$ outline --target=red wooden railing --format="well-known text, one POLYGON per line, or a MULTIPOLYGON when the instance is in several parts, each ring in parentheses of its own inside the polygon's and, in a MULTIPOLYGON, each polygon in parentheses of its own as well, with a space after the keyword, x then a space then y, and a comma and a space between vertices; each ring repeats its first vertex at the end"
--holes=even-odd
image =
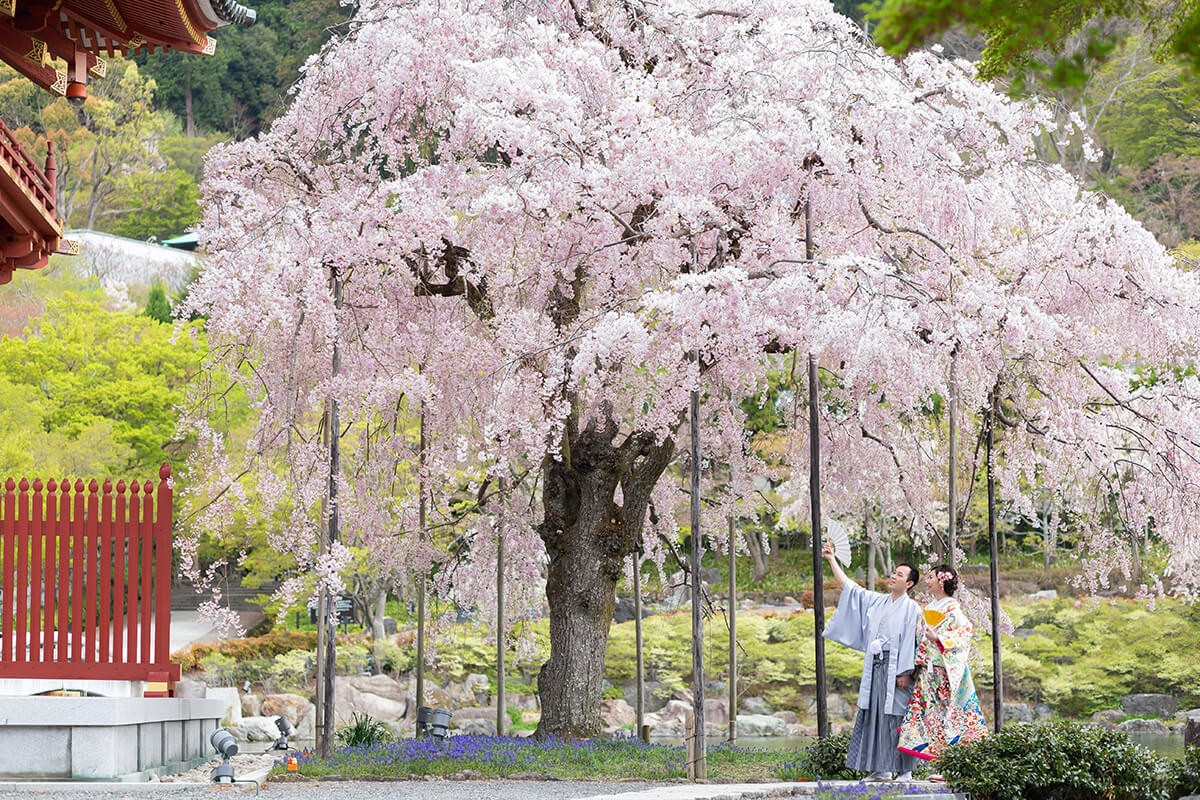
POLYGON ((170 589, 172 554, 172 490, 169 484, 170 466, 162 465, 156 491, 150 481, 117 482, 105 481, 101 491, 96 481, 58 482, 7 478, 0 504, 0 677, 123 680, 150 680, 153 695, 167 692, 167 684, 179 679, 179 665, 169 663, 170 589))

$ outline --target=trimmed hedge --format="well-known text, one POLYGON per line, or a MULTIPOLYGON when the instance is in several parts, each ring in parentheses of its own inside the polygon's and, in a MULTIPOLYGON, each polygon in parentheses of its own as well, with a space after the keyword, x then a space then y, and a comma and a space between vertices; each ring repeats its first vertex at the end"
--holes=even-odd
POLYGON ((1122 732, 1106 730, 1099 726, 1061 721, 1053 725, 1009 724, 997 733, 975 742, 948 748, 935 764, 953 789, 967 794, 975 800, 1169 800, 1175 784, 1171 766, 1165 759, 1134 743, 1122 732))

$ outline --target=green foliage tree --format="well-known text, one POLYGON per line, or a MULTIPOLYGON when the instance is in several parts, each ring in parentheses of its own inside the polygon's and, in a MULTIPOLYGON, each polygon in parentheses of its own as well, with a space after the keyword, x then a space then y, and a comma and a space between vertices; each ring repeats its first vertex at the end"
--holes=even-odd
POLYGON ((211 34, 218 44, 215 54, 207 59, 173 52, 139 56, 137 61, 158 83, 158 101, 184 121, 184 131, 191 137, 203 131, 222 131, 240 138, 257 133, 279 114, 288 88, 294 83, 305 60, 319 50, 339 24, 347 20, 347 10, 336 0, 267 0, 253 3, 259 19, 251 28, 223 27, 211 34))
POLYGON ((143 311, 143 315, 162 323, 170 323, 172 320, 170 303, 167 298, 164 286, 161 281, 156 281, 150 290, 145 308, 143 311))
MULTIPOLYGON (((198 326, 176 338, 174 329, 148 317, 107 310, 94 301, 69 294, 50 303, 43 315, 31 322, 23 337, 6 337, 0 341, 0 375, 10 387, 10 396, 25 398, 19 429, 35 440, 37 431, 28 421, 35 419, 42 432, 43 450, 62 447, 64 442, 96 449, 94 466, 144 471, 178 455, 179 444, 173 443, 177 407, 184 399, 183 391, 198 367, 204 344, 198 326)), ((31 457, 32 464, 47 464, 44 456, 31 457)))
POLYGON ((1200 69, 1200 5, 1190 2, 1169 4, 1140 0, 914 0, 879 0, 871 14, 878 24, 874 32, 877 41, 891 53, 905 54, 953 27, 962 26, 986 34, 986 45, 978 66, 981 77, 990 79, 1012 74, 1020 85, 1030 76, 1042 77, 1054 86, 1081 85, 1089 72, 1111 55, 1119 26, 1126 23, 1144 26, 1162 58, 1177 56, 1193 71, 1200 69))

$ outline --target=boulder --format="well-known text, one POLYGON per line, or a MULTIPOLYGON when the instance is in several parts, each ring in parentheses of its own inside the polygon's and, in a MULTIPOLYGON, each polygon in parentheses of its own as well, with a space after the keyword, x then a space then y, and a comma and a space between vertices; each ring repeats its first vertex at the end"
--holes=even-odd
POLYGON ((737 716, 737 733, 739 737, 746 736, 782 736, 787 734, 787 725, 779 718, 766 714, 746 714, 737 716))
MULTIPOLYGON (((657 712, 662 709, 670 698, 666 685, 658 681, 645 681, 643 700, 645 713, 657 712)), ((636 683, 629 683, 622 687, 624 698, 631 706, 636 708, 636 683)))
POLYGON ((790 710, 785 710, 776 712, 772 715, 782 720, 786 725, 793 725, 799 723, 799 719, 795 712, 790 710))
POLYGON ((462 721, 482 719, 490 719, 495 720, 497 713, 496 707, 474 707, 457 710, 453 712, 452 721, 457 724, 462 721))
POLYGON ((243 694, 240 699, 241 709, 243 717, 265 716, 270 714, 262 711, 262 700, 258 695, 252 694, 243 694))
POLYGON ((1116 725, 1116 729, 1127 734, 1148 734, 1165 735, 1169 734, 1169 730, 1165 724, 1160 719, 1130 719, 1116 725))
POLYGON ((311 706, 305 714, 299 721, 295 723, 296 728, 296 732, 293 738, 304 740, 312 740, 316 738, 315 730, 316 716, 316 711, 315 706, 311 706))
POLYGON ((490 690, 490 682, 486 675, 475 673, 471 673, 467 678, 463 685, 465 690, 472 695, 476 704, 481 705, 485 705, 488 703, 490 690))
POLYGON ((334 676, 335 726, 349 724, 354 713, 365 714, 379 721, 398 720, 404 717, 409 705, 404 689, 396 680, 384 675, 369 676, 334 676))
POLYGON ((682 735, 685 729, 687 719, 691 714, 691 705, 681 700, 670 700, 656 715, 648 715, 646 723, 651 723, 649 716, 654 716, 656 720, 653 724, 653 728, 657 730, 671 732, 666 735, 682 735))
POLYGON ((520 716, 520 722, 527 724, 535 724, 540 722, 541 714, 539 710, 531 710, 529 711, 523 711, 520 716))
POLYGON ((1002 703, 1002 718, 1005 723, 1013 722, 1032 723, 1034 719, 1033 711, 1029 704, 1025 703, 1002 703))
POLYGON ((524 711, 538 710, 540 706, 537 695, 532 695, 510 694, 506 693, 505 702, 507 709, 516 709, 524 711))
POLYGON ((817 725, 808 725, 797 723, 787 725, 787 736, 792 738, 807 737, 817 737, 817 725))
POLYGON ((224 710, 220 724, 226 727, 237 726, 242 720, 241 703, 239 694, 237 689, 233 687, 208 687, 206 693, 207 699, 218 699, 224 702, 224 710))
POLYGON ((244 717, 238 725, 230 729, 234 736, 241 741, 254 742, 274 742, 280 735, 274 717, 255 716, 251 717, 244 717))
POLYGON ((468 719, 460 721, 454 720, 459 733, 467 735, 497 736, 497 731, 494 714, 491 719, 468 719))
POLYGON ((206 699, 207 684, 203 681, 184 678, 175 683, 175 697, 182 699, 206 699))
POLYGON ((636 723, 636 711, 623 699, 603 699, 600 704, 600 719, 603 726, 622 728, 636 723))
POLYGON ((1128 714, 1146 716, 1152 716, 1165 719, 1169 719, 1175 716, 1177 708, 1177 701, 1173 695, 1165 694, 1128 694, 1121 699, 1121 708, 1128 714))
POLYGON ((296 694, 286 693, 268 695, 261 700, 261 715, 273 717, 278 716, 284 716, 295 725, 315 706, 306 698, 296 694))
POLYGON ((1038 703, 1033 708, 1033 713, 1036 720, 1041 721, 1050 720, 1053 716, 1053 710, 1047 703, 1038 703))
POLYGON ((704 712, 706 724, 719 724, 726 727, 728 723, 728 703, 726 699, 718 697, 706 697, 704 701, 704 712))
MULTIPOLYGON (((826 698, 826 706, 830 719, 848 720, 853 721, 857 714, 857 707, 856 702, 851 702, 837 693, 827 693, 826 698)), ((816 699, 812 698, 808 703, 804 714, 810 719, 815 719, 817 715, 816 699)))
POLYGON ((1106 709, 1094 713, 1091 717, 1091 721, 1110 729, 1123 720, 1126 715, 1123 711, 1116 709, 1106 709))
POLYGON ((742 714, 768 716, 772 714, 773 710, 762 697, 747 697, 743 698, 739 706, 739 723, 742 714))
POLYGON ((448 699, 448 703, 445 707, 453 709, 471 707, 476 705, 476 697, 474 692, 465 682, 461 683, 454 682, 448 684, 444 687, 444 691, 448 699))
MULTIPOLYGON (((614 606, 614 621, 618 624, 634 620, 636 614, 636 606, 633 600, 621 597, 617 597, 614 606)), ((641 612, 643 619, 653 614, 643 601, 641 612)))
POLYGON ((382 621, 383 622, 384 632, 386 636, 392 636, 396 634, 398 630, 397 622, 395 618, 389 616, 385 616, 382 621))
POLYGON ((723 580, 720 570, 711 568, 701 568, 700 572, 700 576, 703 584, 710 585, 720 584, 723 580))
POLYGON ((1046 590, 1036 591, 1029 595, 1030 599, 1041 600, 1052 600, 1058 597, 1057 591, 1053 589, 1048 589, 1046 590))
POLYGON ((1179 713, 1179 716, 1188 719, 1194 717, 1200 717, 1200 708, 1195 708, 1179 713))

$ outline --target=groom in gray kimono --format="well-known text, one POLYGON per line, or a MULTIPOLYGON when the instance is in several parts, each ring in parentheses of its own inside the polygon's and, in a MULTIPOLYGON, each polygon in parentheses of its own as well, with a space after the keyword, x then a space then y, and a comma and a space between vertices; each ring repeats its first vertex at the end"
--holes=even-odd
POLYGON ((919 571, 912 564, 900 563, 887 580, 888 594, 869 591, 848 578, 833 556, 832 545, 826 544, 823 553, 842 592, 835 614, 824 631, 823 637, 865 653, 857 706, 858 710, 846 761, 848 768, 871 773, 866 780, 889 780, 898 772, 898 780, 908 780, 917 760, 898 751, 899 729, 911 697, 917 630, 922 609, 906 594, 919 580, 919 571))

